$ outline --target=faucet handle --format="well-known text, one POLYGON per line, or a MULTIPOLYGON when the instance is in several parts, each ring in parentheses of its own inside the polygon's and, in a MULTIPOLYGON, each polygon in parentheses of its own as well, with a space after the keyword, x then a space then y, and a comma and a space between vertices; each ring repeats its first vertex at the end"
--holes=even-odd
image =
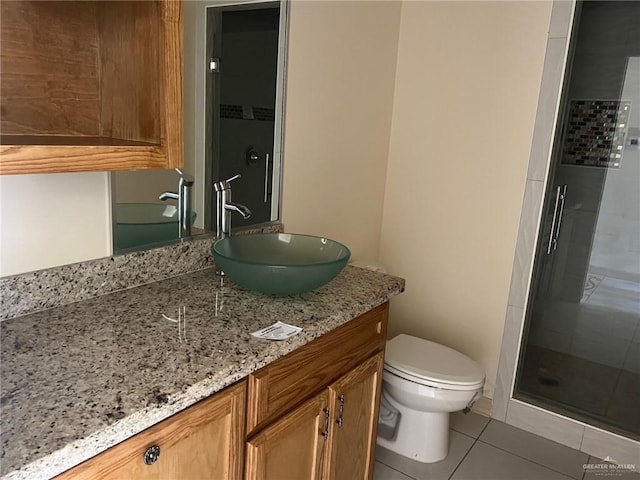
POLYGON ((226 180, 219 181, 214 183, 214 188, 217 192, 229 189, 230 187, 229 183, 232 181, 237 179, 241 177, 241 174, 237 174, 226 180))
POLYGON ((179 168, 175 168, 175 169, 178 173, 180 176, 182 181, 189 186, 193 185, 195 181, 194 177, 186 173, 185 173, 180 169, 179 168))

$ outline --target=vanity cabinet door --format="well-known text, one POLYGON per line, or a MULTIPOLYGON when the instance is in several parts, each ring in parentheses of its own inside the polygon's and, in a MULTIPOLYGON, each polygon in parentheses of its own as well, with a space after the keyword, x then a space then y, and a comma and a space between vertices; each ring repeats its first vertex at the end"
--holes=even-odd
POLYGON ((242 478, 243 461, 246 382, 242 382, 213 395, 209 398, 117 445, 97 456, 58 476, 57 480, 107 480, 164 480, 168 479, 211 480, 238 480, 242 478))
POLYGON ((322 478, 322 471, 323 457, 326 451, 326 438, 329 425, 328 409, 329 401, 328 389, 317 395, 290 412, 261 431, 247 442, 246 457, 246 479, 251 480, 314 480, 322 478))
POLYGON ((379 353, 369 359, 330 386, 330 402, 332 415, 329 436, 330 454, 326 457, 325 478, 332 480, 364 480, 372 478, 375 447, 383 362, 383 353, 379 353))

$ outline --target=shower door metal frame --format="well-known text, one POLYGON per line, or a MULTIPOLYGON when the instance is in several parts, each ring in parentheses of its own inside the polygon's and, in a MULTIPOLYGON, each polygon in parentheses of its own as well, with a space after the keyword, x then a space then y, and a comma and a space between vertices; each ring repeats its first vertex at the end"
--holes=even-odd
POLYGON ((533 279, 535 254, 537 250, 546 192, 552 185, 548 185, 562 96, 563 84, 568 63, 571 33, 576 20, 577 1, 555 0, 553 3, 541 84, 520 221, 504 328, 491 417, 600 458, 611 457, 621 462, 636 463, 640 443, 582 422, 558 414, 513 398, 516 373, 533 279))

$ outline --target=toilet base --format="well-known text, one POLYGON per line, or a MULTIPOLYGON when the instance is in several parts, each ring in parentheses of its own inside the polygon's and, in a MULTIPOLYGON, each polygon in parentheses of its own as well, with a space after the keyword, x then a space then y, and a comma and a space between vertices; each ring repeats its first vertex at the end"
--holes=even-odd
POLYGON ((395 437, 391 439, 377 438, 377 444, 400 455, 422 463, 433 463, 445 459, 448 453, 449 423, 449 412, 426 412, 409 409, 395 401, 392 397, 386 394, 386 398, 400 413, 399 425, 395 437))

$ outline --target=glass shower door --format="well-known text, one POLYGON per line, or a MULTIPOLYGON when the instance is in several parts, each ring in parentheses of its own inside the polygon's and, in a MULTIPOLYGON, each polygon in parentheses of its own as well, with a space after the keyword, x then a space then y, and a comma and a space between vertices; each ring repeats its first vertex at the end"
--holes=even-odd
POLYGON ((516 398, 632 438, 640 438, 640 273, 640 89, 640 3, 594 1, 581 4, 572 42, 572 62, 565 85, 552 167, 534 270, 534 275, 516 381, 516 398))

